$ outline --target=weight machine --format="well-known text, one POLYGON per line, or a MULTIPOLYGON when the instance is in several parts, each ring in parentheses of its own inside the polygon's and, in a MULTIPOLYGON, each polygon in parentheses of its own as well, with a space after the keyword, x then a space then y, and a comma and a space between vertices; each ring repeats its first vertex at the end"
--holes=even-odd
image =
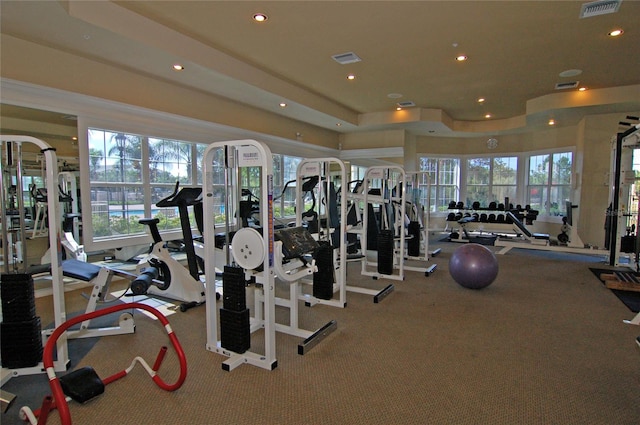
MULTIPOLYGON (((23 172, 21 159, 23 150, 23 144, 31 144, 36 146, 44 156, 47 189, 48 193, 57 193, 57 157, 54 148, 43 141, 30 136, 0 135, 0 206, 2 261, 2 268, 5 275, 11 274, 27 276, 25 262, 19 261, 18 251, 22 251, 22 257, 27 258, 26 253, 25 214, 22 182, 23 172), (15 186, 17 205, 13 205, 6 199, 10 186, 15 186)), ((66 319, 62 267, 62 260, 58 254, 51 262, 51 275, 54 321, 56 327, 62 325, 66 319)), ((58 220, 60 207, 56 196, 52 201, 47 203, 47 217, 49 217, 49 247, 60 247, 60 236, 58 230, 58 220)), ((52 366, 55 371, 65 371, 69 363, 67 339, 66 333, 58 339, 55 345, 56 358, 52 366)), ((2 367, 1 384, 16 376, 43 373, 43 365, 40 361, 37 365, 9 369, 2 367)), ((47 332, 41 331, 43 338, 47 332)), ((5 313, 2 319, 6 319, 5 313)))
POLYGON ((334 184, 331 180, 333 168, 339 170, 339 176, 341 184, 346 183, 346 170, 344 162, 336 158, 315 158, 304 159, 298 164, 296 178, 296 226, 303 226, 310 216, 314 223, 307 226, 314 239, 320 242, 316 258, 318 270, 313 275, 313 280, 305 279, 301 280, 299 298, 305 301, 307 305, 324 304, 343 308, 347 306, 346 295, 346 261, 347 257, 346 244, 346 190, 340 190, 339 199, 334 184), (305 196, 310 193, 313 201, 310 208, 305 208, 305 196), (313 287, 312 293, 304 293, 304 287, 310 283, 313 287))
POLYGON ((403 168, 399 166, 377 166, 368 168, 363 181, 363 192, 361 198, 368 213, 362 214, 363 229, 360 235, 360 241, 363 252, 377 250, 377 261, 373 261, 367 253, 361 258, 361 273, 375 279, 384 278, 399 280, 404 280, 405 270, 421 272, 428 276, 435 271, 436 265, 425 266, 421 264, 429 260, 430 256, 426 255, 417 260, 408 256, 406 243, 409 239, 407 235, 406 228, 409 222, 406 212, 406 202, 407 181, 406 174, 403 168), (413 264, 406 264, 409 260, 413 264))
MULTIPOLYGON (((206 300, 207 350, 229 357, 222 365, 223 369, 229 371, 242 364, 247 363, 272 371, 277 365, 275 350, 276 331, 305 338, 298 346, 298 353, 303 354, 336 328, 336 322, 332 321, 314 332, 301 329, 298 324, 298 287, 300 279, 313 273, 316 269, 314 260, 304 262, 301 256, 311 242, 300 228, 280 234, 281 240, 276 241, 273 222, 273 175, 272 154, 267 146, 253 139, 211 143, 203 154, 204 186, 203 195, 204 231, 205 240, 215 240, 215 223, 211 218, 216 214, 214 200, 222 190, 225 219, 225 248, 226 264, 223 275, 223 308, 216 307, 214 285, 206 285, 206 300), (239 184, 241 170, 245 167, 259 179, 260 193, 255 201, 259 202, 258 227, 242 227, 238 216, 233 224, 231 219, 234 214, 240 214, 239 201, 242 196, 242 189, 239 184), (251 344, 251 333, 263 328, 263 354, 249 351, 251 344), (254 284, 254 313, 252 318, 246 306, 245 289, 247 281, 254 284), (275 293, 276 277, 290 285, 288 299, 277 298, 275 293), (276 323, 276 305, 289 309, 289 325, 276 323), (302 243, 297 247, 293 246, 284 247, 287 238, 302 243), (223 184, 214 187, 214 181, 223 180, 223 184), (291 258, 285 258, 285 250, 292 254, 291 258)), ((220 252, 213 243, 206 243, 205 248, 205 265, 216 264, 216 257, 220 252)), ((207 282, 214 282, 216 277, 214 267, 207 266, 205 272, 207 282)))
MULTIPOLYGON (((635 124, 625 131, 617 133, 612 140, 611 176, 610 187, 610 207, 607 214, 607 231, 605 244, 609 249, 609 266, 616 266, 620 265, 619 261, 622 244, 620 238, 624 230, 630 217, 630 189, 636 182, 635 172, 632 168, 633 149, 640 147, 640 124, 635 124)), ((639 251, 637 235, 633 249, 637 257, 639 251)), ((633 118, 637 121, 637 117, 627 117, 633 118)))
POLYGON ((407 184, 407 195, 408 201, 406 201, 409 211, 407 215, 409 222, 407 227, 407 231, 411 239, 407 241, 407 258, 428 262, 430 257, 436 257, 441 251, 440 247, 434 250, 429 250, 429 231, 431 192, 431 182, 428 172, 420 171, 422 172, 406 172, 407 184), (425 206, 420 202, 423 197, 426 202, 425 206), (425 189, 420 189, 422 185, 425 189))

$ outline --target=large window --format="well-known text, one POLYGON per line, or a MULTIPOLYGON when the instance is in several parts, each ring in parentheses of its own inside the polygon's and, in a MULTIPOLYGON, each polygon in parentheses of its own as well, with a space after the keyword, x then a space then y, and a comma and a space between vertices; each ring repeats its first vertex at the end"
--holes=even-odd
MULTIPOLYGON (((202 186, 202 158, 207 145, 91 128, 88 131, 89 155, 89 171, 93 241, 144 235, 145 228, 137 221, 144 217, 156 217, 160 219, 158 226, 162 231, 180 231, 180 216, 176 207, 158 208, 155 204, 172 193, 177 182, 183 187, 202 186)), ((287 182, 296 178, 296 172, 300 158, 277 154, 273 156, 274 182, 274 216, 278 218, 295 216, 295 184, 290 185, 286 192, 281 193, 287 182)), ((223 167, 215 167, 213 172, 215 222, 221 224, 227 219, 235 220, 234 211, 226 211, 227 201, 224 196, 227 184, 223 167)), ((260 196, 260 168, 244 167, 240 174, 240 185, 245 191, 245 198, 260 196)), ((213 161, 224 165, 224 149, 218 149, 213 161)), ((189 213, 192 226, 196 224, 191 207, 189 213)))
POLYGON ((156 208, 155 204, 172 193, 177 181, 182 186, 191 186, 199 184, 193 176, 201 178, 201 162, 193 162, 192 158, 200 156, 205 146, 179 141, 154 138, 140 135, 90 128, 88 133, 90 193, 93 235, 96 240, 142 234, 146 229, 138 222, 140 218, 152 216, 160 219, 159 228, 163 230, 180 229, 180 218, 176 208, 156 208))
POLYGON ((529 166, 527 196, 527 203, 533 209, 538 210, 542 215, 561 216, 566 215, 566 210, 565 201, 571 201, 571 195, 572 152, 557 153, 529 156, 529 166))
POLYGON ((517 190, 517 157, 483 157, 481 158, 472 158, 467 160, 467 166, 466 205, 471 205, 475 202, 479 202, 481 207, 486 207, 492 202, 503 203, 507 197, 511 203, 516 200, 517 190))
MULTIPOLYGON (((460 180, 460 159, 456 158, 432 158, 422 157, 420 160, 420 171, 425 172, 427 176, 423 176, 420 186, 425 186, 427 177, 431 183, 431 187, 430 200, 429 204, 432 212, 437 211, 443 211, 447 209, 450 202, 459 200, 460 180)), ((426 198, 420 201, 426 206, 426 198)))
POLYGON ((429 203, 431 212, 446 211, 450 203, 462 201, 467 208, 475 202, 479 202, 481 207, 486 207, 492 202, 503 203, 507 197, 512 205, 527 205, 539 211, 539 217, 558 217, 566 214, 566 201, 571 201, 571 182, 573 153, 566 151, 540 154, 501 155, 495 156, 448 158, 420 157, 420 171, 426 174, 418 174, 418 184, 421 194, 421 202, 426 206, 426 189, 428 180, 431 187, 429 203))

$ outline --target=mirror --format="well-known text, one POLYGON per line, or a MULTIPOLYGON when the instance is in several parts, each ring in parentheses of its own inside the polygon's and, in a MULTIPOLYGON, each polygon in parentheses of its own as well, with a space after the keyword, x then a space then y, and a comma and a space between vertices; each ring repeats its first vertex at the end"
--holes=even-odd
MULTIPOLYGON (((56 112, 29 108, 8 104, 0 104, 0 134, 28 135, 43 140, 55 148, 59 161, 60 171, 79 171, 79 155, 77 137, 77 117, 56 112)), ((39 163, 35 163, 34 155, 25 155, 25 168, 29 169, 33 167, 40 169, 39 163)))

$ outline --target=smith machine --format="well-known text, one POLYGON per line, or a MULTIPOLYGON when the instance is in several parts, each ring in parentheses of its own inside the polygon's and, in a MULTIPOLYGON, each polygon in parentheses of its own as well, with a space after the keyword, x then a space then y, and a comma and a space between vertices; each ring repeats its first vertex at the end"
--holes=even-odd
MULTIPOLYGON (((272 154, 267 146, 255 140, 215 142, 208 146, 203 158, 204 179, 203 210, 205 219, 204 228, 205 240, 215 240, 215 199, 225 206, 225 265, 223 275, 223 306, 218 310, 215 300, 216 294, 214 285, 206 285, 206 300, 207 350, 229 357, 222 365, 223 369, 229 371, 244 363, 271 370, 277 367, 275 348, 276 331, 304 338, 298 346, 298 354, 302 354, 320 342, 322 338, 337 328, 337 322, 331 321, 315 331, 301 329, 298 322, 298 299, 300 280, 313 274, 317 269, 312 253, 318 245, 309 232, 301 227, 279 229, 277 241, 273 221, 273 175, 272 154), (255 202, 259 203, 258 221, 253 220, 251 225, 243 227, 238 217, 232 221, 232 217, 240 211, 240 200, 242 196, 241 173, 245 167, 247 174, 259 176, 260 194, 255 202), (251 334, 260 329, 264 330, 263 354, 250 351, 251 343, 251 334), (246 305, 246 283, 253 284, 254 311, 252 317, 246 305), (276 297, 276 279, 289 285, 289 299, 276 297), (289 310, 288 325, 276 323, 276 307, 283 307, 289 310)), ((216 255, 222 255, 211 242, 205 245, 205 264, 216 264, 216 255)), ((214 282, 216 278, 215 268, 207 266, 205 270, 207 282, 214 282)))

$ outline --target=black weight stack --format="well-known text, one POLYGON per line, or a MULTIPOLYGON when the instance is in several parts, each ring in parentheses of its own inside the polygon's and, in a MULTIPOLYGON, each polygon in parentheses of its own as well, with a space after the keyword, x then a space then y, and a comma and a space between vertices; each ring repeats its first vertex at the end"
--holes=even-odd
POLYGON ((313 276, 313 296, 319 299, 330 300, 333 296, 333 285, 335 281, 334 275, 333 258, 333 248, 328 241, 320 241, 319 246, 314 253, 317 269, 313 276))
POLYGON ((393 259, 394 237, 394 230, 384 229, 378 233, 378 262, 377 269, 379 274, 391 275, 393 272, 393 259))
POLYGON ((0 294, 2 301, 3 322, 0 326, 1 335, 0 340, 0 345, 2 366, 12 369, 37 366, 41 360, 43 351, 41 331, 41 322, 39 317, 35 315, 35 301, 33 280, 30 274, 3 274, 0 278, 0 294))
POLYGON ((242 268, 233 266, 225 266, 223 274, 223 308, 228 310, 239 311, 246 309, 246 293, 244 275, 244 271, 242 268))
POLYGON ((242 354, 250 348, 250 318, 249 309, 245 309, 241 311, 234 311, 221 308, 220 313, 221 343, 222 347, 237 353, 242 354))
POLYGON ((367 250, 378 250, 378 243, 377 239, 379 231, 379 227, 378 222, 374 208, 372 204, 368 204, 367 211, 368 216, 367 218, 368 222, 366 231, 367 233, 367 250))
POLYGON ((412 237, 407 241, 407 255, 414 257, 418 257, 420 254, 420 226, 419 222, 415 221, 411 221, 408 226, 408 235, 412 237))
POLYGON ((240 354, 246 352, 250 347, 250 311, 246 307, 246 295, 244 271, 241 267, 225 266, 223 274, 223 306, 220 310, 220 320, 221 342, 222 347, 240 354))

